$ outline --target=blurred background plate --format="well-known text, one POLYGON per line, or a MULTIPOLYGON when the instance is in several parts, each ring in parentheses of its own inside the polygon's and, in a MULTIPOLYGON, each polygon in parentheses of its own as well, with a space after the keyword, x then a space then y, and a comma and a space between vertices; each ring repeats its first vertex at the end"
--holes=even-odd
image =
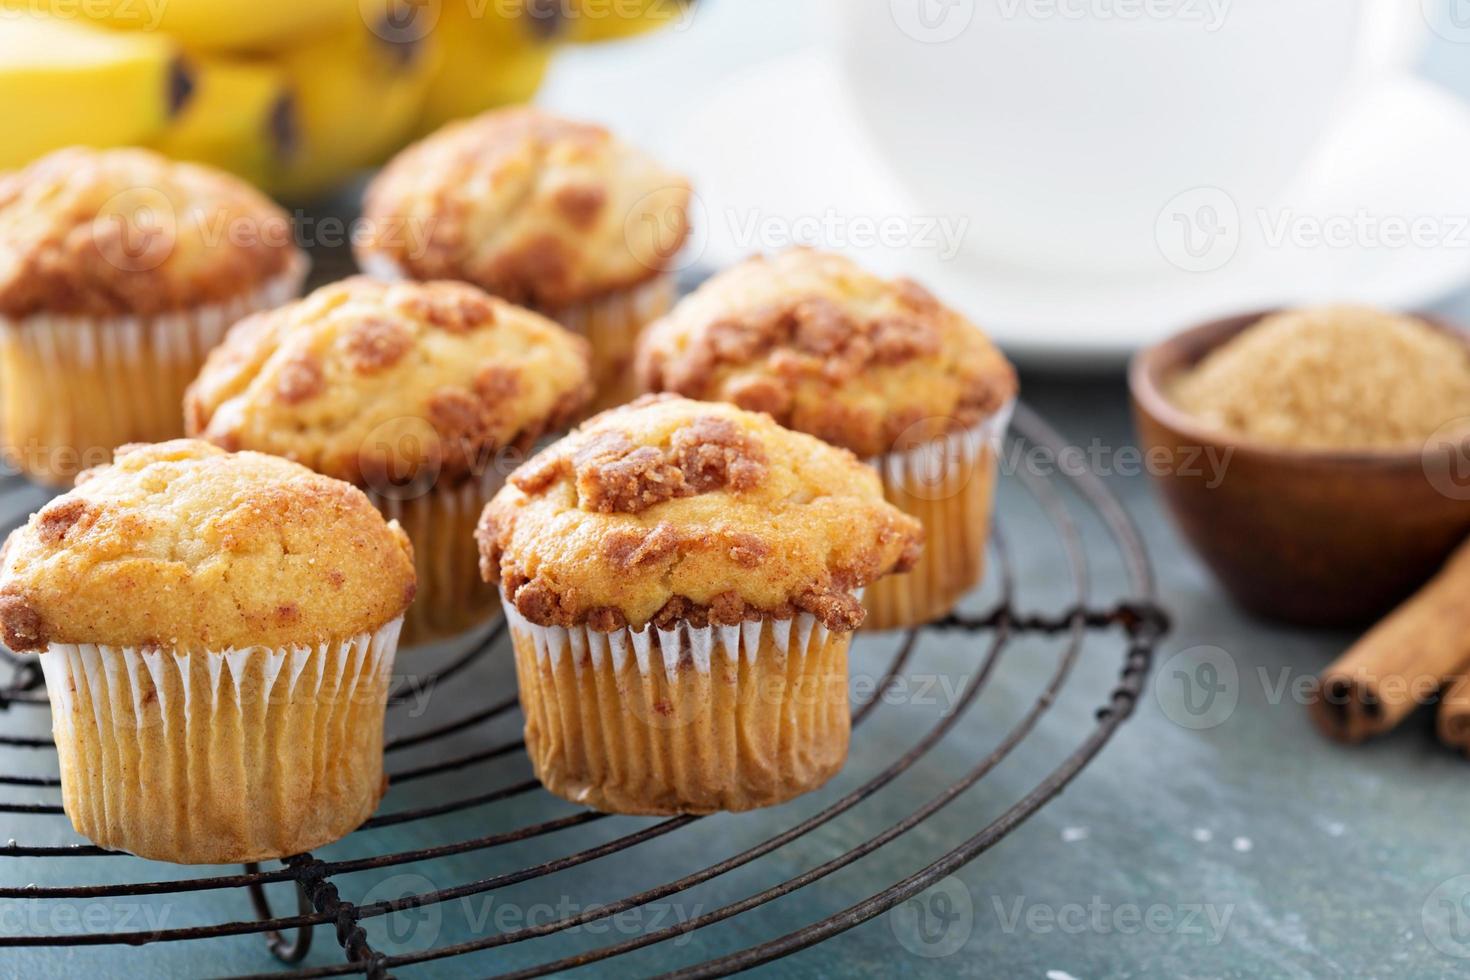
POLYGON ((978 234, 962 213, 939 214, 916 203, 876 155, 812 15, 756 0, 747 5, 712 2, 686 24, 637 42, 637 58, 618 45, 566 51, 553 67, 538 101, 566 112, 604 119, 691 172, 699 192, 696 216, 703 226, 686 261, 712 270, 750 254, 803 243, 835 248, 880 271, 912 275, 970 314, 1014 357, 1036 366, 1105 368, 1117 365, 1138 347, 1198 320, 1248 309, 1328 299, 1353 299, 1395 308, 1425 307, 1465 284, 1470 268, 1470 189, 1461 163, 1470 156, 1470 110, 1439 86, 1410 75, 1387 76, 1351 98, 1301 174, 1267 207, 1251 208, 1216 186, 1186 188, 1144 216, 1158 245, 1154 262, 1128 272, 1030 265, 979 254, 970 247, 978 234), (671 92, 667 102, 636 97, 654 83, 671 92))

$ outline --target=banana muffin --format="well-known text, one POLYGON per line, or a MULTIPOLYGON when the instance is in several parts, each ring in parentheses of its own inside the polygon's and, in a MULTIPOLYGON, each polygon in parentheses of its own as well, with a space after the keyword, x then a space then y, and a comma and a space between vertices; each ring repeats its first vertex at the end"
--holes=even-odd
POLYGON ((859 593, 882 576, 911 567, 923 547, 921 525, 884 501, 877 475, 849 453, 734 407, 660 396, 602 413, 519 469, 485 510, 478 532, 485 578, 499 585, 514 644, 528 753, 544 786, 566 799, 611 812, 661 814, 741 810, 774 804, 818 787, 839 770, 846 756, 850 726, 846 660, 851 635, 865 617, 859 593))
POLYGON ((419 599, 409 612, 404 643, 417 643, 461 632, 496 614, 495 593, 480 579, 473 532, 481 510, 511 470, 524 461, 541 435, 562 429, 591 397, 586 343, 545 318, 459 282, 385 282, 359 277, 324 286, 300 301, 246 319, 233 328, 188 391, 184 410, 188 431, 230 450, 252 450, 277 454, 364 489, 385 516, 399 520, 413 542, 418 559, 419 599))
POLYGON ((530 107, 494 111, 447 126, 399 154, 369 186, 364 203, 365 231, 356 244, 362 270, 377 276, 466 280, 511 301, 539 310, 591 341, 598 408, 620 404, 633 395, 628 372, 638 331, 670 307, 675 292, 671 267, 688 234, 689 182, 598 126, 562 119, 530 107))
POLYGON ((923 521, 929 542, 922 560, 908 576, 885 579, 867 592, 868 629, 914 626, 944 614, 982 579, 995 482, 997 453, 1018 387, 1014 369, 977 327, 912 280, 884 280, 835 255, 800 248, 772 258, 755 258, 716 275, 645 332, 638 351, 637 374, 643 390, 672 392, 693 398, 724 401, 769 414, 779 423, 855 452, 879 469, 889 501, 923 521))
POLYGON ((295 854, 342 837, 373 813, 383 793, 382 724, 399 627, 416 588, 411 547, 401 529, 385 521, 359 490, 280 458, 254 453, 231 454, 198 440, 120 447, 113 463, 82 473, 74 490, 53 500, 9 536, 0 559, 0 632, 11 650, 40 653, 50 699, 66 811, 77 831, 101 845, 155 859, 194 864, 238 863, 295 854))
POLYGON ((145 150, 72 148, 52 153, 22 170, 0 176, 0 445, 11 464, 42 482, 65 487, 81 470, 108 461, 114 448, 129 442, 166 440, 184 434, 179 404, 187 385, 230 324, 248 313, 273 306, 296 296, 307 272, 307 259, 295 245, 290 218, 267 198, 233 176, 201 166, 172 162, 145 150))

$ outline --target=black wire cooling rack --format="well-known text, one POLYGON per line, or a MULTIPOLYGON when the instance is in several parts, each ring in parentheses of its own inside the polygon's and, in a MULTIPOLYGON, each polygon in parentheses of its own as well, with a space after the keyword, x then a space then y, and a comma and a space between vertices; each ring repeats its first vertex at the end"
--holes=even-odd
MULTIPOLYGON (((333 879, 503 848, 604 820, 605 815, 587 810, 467 840, 341 861, 296 854, 270 870, 247 864, 239 875, 174 878, 184 870, 82 845, 32 845, 13 840, 0 848, 0 882, 7 858, 54 859, 115 856, 163 879, 121 884, 13 885, 0 886, 0 903, 180 896, 207 891, 238 890, 241 915, 253 908, 254 917, 185 928, 44 933, 30 929, 0 936, 0 947, 128 946, 140 972, 149 973, 147 956, 158 944, 222 942, 229 937, 260 936, 284 967, 275 977, 390 976, 392 971, 565 932, 689 892, 811 834, 889 787, 965 719, 1011 641, 1026 633, 1057 637, 1063 648, 1040 693, 987 754, 954 781, 882 831, 845 850, 832 845, 825 862, 743 897, 720 893, 721 905, 680 921, 499 975, 535 977, 599 963, 715 925, 811 885, 883 849, 903 846, 903 837, 995 770, 1031 733, 1058 701, 1088 635, 1117 635, 1122 655, 1115 684, 1097 690, 1095 719, 1052 771, 945 854, 842 910, 743 948, 681 968, 669 976, 709 978, 751 968, 828 940, 903 903, 983 854, 1060 792, 1097 754, 1131 713, 1168 620, 1156 604, 1150 564, 1137 531, 1119 504, 1095 476, 1076 470, 1048 479, 1021 467, 1014 474, 1044 512, 1064 548, 1066 567, 1048 572, 1069 579, 1072 600, 1060 609, 1038 612, 1016 608, 1015 566, 1005 540, 1005 513, 1000 515, 992 545, 999 600, 983 615, 955 615, 925 628, 974 636, 977 667, 955 700, 886 767, 857 775, 863 782, 821 809, 738 853, 648 889, 551 919, 431 948, 390 954, 373 948, 362 923, 473 896, 488 895, 522 882, 569 871, 631 848, 648 848, 702 818, 668 818, 576 852, 468 882, 361 905, 344 900, 333 879), (1088 550, 1067 500, 1076 501, 1104 526, 1121 559, 1126 599, 1104 608, 1092 607, 1088 550), (330 926, 345 956, 340 964, 302 968, 318 926, 330 926), (297 907, 286 914, 270 906, 265 886, 294 882, 297 907)), ((412 735, 395 735, 394 712, 389 714, 388 756, 473 734, 491 721, 519 711, 512 695, 412 735)), ((534 779, 372 818, 363 829, 432 821, 541 791, 534 779)), ((14 675, 0 689, 0 713, 48 704, 38 663, 3 652, 14 675)), ((394 785, 520 753, 522 742, 509 740, 393 774, 394 785)), ((436 674, 439 685, 490 655, 507 655, 503 625, 465 642, 436 674)), ((1011 437, 1013 444, 1040 448, 1058 459, 1064 448, 1059 436, 1031 410, 1020 406, 1011 437)), ((905 674, 921 630, 896 636, 897 648, 876 681, 880 696, 905 674)), ((24 750, 54 752, 49 738, 0 735, 0 764, 24 750)), ((65 822, 62 808, 55 803, 0 803, 0 814, 26 814, 65 822)), ((55 776, 0 775, 0 786, 53 790, 60 784, 55 776)), ((0 478, 0 499, 32 491, 17 476, 0 478)), ((854 726, 859 728, 884 699, 875 695, 854 711, 854 726)))

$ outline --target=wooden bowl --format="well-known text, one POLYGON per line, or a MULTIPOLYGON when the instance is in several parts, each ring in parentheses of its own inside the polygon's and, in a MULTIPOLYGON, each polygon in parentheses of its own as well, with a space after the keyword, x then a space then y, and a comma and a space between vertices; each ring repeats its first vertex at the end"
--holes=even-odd
MULTIPOLYGON (((1245 607, 1264 616, 1308 626, 1352 626, 1374 621, 1425 582, 1470 531, 1469 444, 1448 438, 1405 450, 1331 451, 1274 447, 1206 428, 1172 402, 1165 392, 1174 377, 1271 311, 1218 320, 1193 328, 1138 353, 1130 365, 1129 380, 1136 425, 1149 469, 1179 529, 1233 597, 1245 607)), ((1464 334, 1444 324, 1425 318, 1468 342, 1464 334)))

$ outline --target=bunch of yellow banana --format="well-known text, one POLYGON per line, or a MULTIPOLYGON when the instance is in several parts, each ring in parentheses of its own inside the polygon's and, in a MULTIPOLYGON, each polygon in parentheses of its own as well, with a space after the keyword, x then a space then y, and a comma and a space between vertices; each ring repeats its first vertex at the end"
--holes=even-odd
POLYGON ((622 39, 676 23, 686 15, 694 0, 441 0, 436 31, 442 35, 443 63, 431 86, 419 130, 428 133, 449 120, 471 115, 495 106, 528 101, 539 86, 558 42, 589 43, 622 39))
POLYGON ((558 44, 617 39, 674 22, 689 0, 87 0, 0 0, 0 114, 8 138, 0 146, 0 169, 10 169, 66 144, 151 146, 176 158, 196 160, 231 170, 280 195, 299 199, 326 191, 362 169, 379 163, 411 137, 456 118, 532 97, 558 44))
POLYGON ((190 87, 178 47, 162 36, 115 34, 91 25, 30 14, 0 6, 0 114, 5 134, 0 143, 0 166, 9 170, 62 145, 88 142, 103 145, 141 144, 162 131, 187 99, 190 87))

